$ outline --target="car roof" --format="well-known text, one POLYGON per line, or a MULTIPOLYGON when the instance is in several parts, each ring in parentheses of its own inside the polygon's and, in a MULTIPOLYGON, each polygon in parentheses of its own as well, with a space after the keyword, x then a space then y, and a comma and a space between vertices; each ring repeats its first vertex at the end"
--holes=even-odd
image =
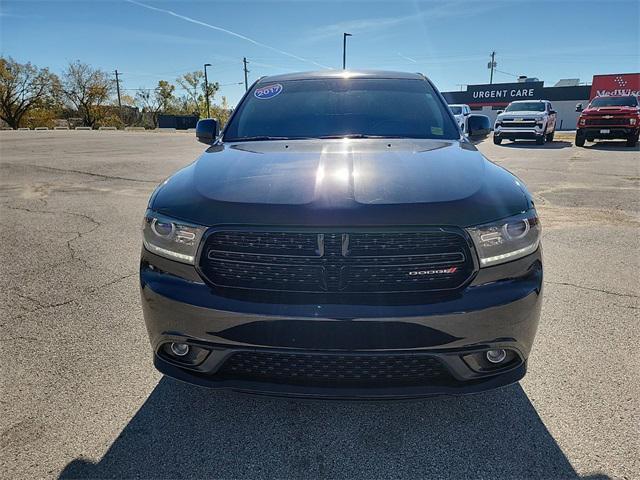
POLYGON ((392 71, 374 70, 324 70, 320 71, 298 72, 263 77, 257 82, 261 84, 279 81, 299 80, 320 79, 343 78, 367 78, 390 79, 409 79, 424 80, 425 76, 419 73, 412 73, 392 71))

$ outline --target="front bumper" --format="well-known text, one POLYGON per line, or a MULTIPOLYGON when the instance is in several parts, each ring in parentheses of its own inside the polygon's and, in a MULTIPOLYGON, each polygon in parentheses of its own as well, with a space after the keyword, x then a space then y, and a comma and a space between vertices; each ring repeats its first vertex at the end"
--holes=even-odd
POLYGON ((544 135, 545 131, 544 127, 541 128, 537 127, 518 128, 504 127, 496 127, 494 130, 494 135, 498 137, 510 140, 523 139, 535 139, 540 137, 544 135))
POLYGON ((251 301, 223 296, 200 281, 192 266, 178 265, 143 250, 140 274, 143 311, 154 355, 154 365, 162 372, 177 379, 209 387, 273 395, 331 398, 409 398, 436 395, 452 395, 472 393, 504 386, 519 380, 526 373, 526 363, 534 338, 540 314, 542 289, 542 269, 541 254, 540 249, 532 255, 503 265, 482 269, 463 291, 449 298, 431 301, 407 301, 392 305, 360 301, 347 304, 311 303, 296 303, 283 298, 278 301, 251 301), (427 355, 441 361, 450 375, 450 381, 436 384, 429 383, 398 386, 356 384, 352 385, 303 384, 222 376, 218 373, 230 356, 239 352, 270 352, 275 354, 326 355, 346 356, 356 354, 360 357, 388 355, 427 355), (494 371, 483 371, 475 368, 462 356, 497 348, 513 351, 514 360, 505 367, 494 371), (205 360, 196 365, 182 365, 162 352, 167 342, 179 342, 206 349, 209 353, 205 360))
POLYGON ((593 139, 626 139, 633 135, 637 135, 640 127, 622 126, 590 126, 588 127, 579 127, 577 131, 577 135, 582 135, 586 138, 593 139))

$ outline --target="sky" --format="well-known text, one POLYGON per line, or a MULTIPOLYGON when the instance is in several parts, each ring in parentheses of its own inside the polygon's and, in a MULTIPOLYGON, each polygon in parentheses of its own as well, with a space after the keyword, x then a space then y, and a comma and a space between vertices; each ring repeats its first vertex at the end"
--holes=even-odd
POLYGON ((161 79, 172 81, 184 73, 202 68, 204 63, 213 64, 208 69, 209 79, 221 83, 217 99, 223 94, 233 106, 244 92, 242 58, 247 57, 250 83, 264 75, 342 67, 342 32, 352 33, 347 46, 347 67, 357 69, 377 69, 421 72, 430 77, 441 91, 461 90, 462 85, 489 83, 489 54, 495 50, 497 65, 493 83, 515 81, 519 74, 540 78, 549 87, 562 78, 577 78, 590 84, 593 74, 640 72, 640 0, 563 1, 469 0, 439 1, 331 1, 166 1, 150 0, 20 1, 0 0, 0 53, 24 63, 28 61, 60 73, 70 61, 79 60, 111 72, 120 71, 123 91, 133 95, 136 88, 154 88, 161 79))

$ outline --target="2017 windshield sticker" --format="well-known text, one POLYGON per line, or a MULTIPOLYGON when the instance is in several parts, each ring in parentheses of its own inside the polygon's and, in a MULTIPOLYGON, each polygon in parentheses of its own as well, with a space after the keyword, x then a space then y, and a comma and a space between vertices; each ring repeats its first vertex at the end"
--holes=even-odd
POLYGON ((274 97, 281 93, 284 87, 280 84, 273 84, 269 85, 255 89, 254 96, 259 99, 269 99, 274 97))

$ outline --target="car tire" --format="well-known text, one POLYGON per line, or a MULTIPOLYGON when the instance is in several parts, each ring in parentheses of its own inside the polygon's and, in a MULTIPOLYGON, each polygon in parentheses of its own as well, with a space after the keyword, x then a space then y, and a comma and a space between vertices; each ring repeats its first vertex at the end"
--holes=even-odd
POLYGON ((637 133, 633 134, 631 134, 627 139, 626 146, 631 147, 635 147, 637 144, 640 136, 640 132, 637 133))
POLYGON ((575 145, 578 147, 584 147, 586 138, 585 137, 583 133, 582 133, 578 130, 576 133, 575 141, 575 145))
POLYGON ((500 145, 502 142, 502 138, 499 137, 495 135, 493 137, 493 143, 497 145, 500 145))
POLYGON ((539 145, 544 145, 545 143, 546 135, 542 135, 536 138, 536 144, 539 145))

